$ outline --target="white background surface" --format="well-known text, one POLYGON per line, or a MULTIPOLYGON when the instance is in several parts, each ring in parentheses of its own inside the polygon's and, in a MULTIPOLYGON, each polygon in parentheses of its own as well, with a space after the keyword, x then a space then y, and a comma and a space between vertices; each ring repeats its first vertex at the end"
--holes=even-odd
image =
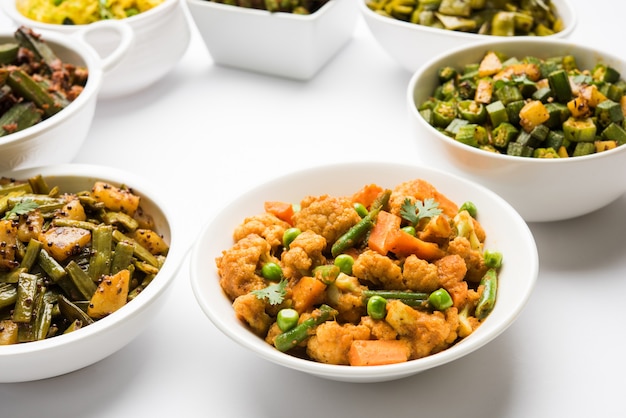
MULTIPOLYGON (((147 330, 135 341, 103 361, 73 373, 48 380, 15 384, 0 384, 0 416, 94 417, 161 416, 196 417, 375 417, 385 416, 436 417, 623 417, 626 338, 622 297, 626 289, 626 221, 626 195, 611 205, 588 216, 569 221, 530 225, 540 254, 540 275, 534 294, 520 317, 505 333, 479 351, 450 364, 400 381, 371 384, 352 384, 324 380, 279 367, 250 354, 219 333, 199 309, 190 288, 186 258, 165 307, 147 330)), ((411 75, 394 63, 377 44, 361 19, 351 41, 311 82, 297 82, 215 66, 195 30, 187 53, 177 67, 156 86, 126 99, 99 102, 89 138, 75 161, 120 167, 149 177, 168 193, 180 214, 190 246, 201 226, 232 198, 263 181, 307 166, 340 161, 418 161, 417 150, 407 131, 405 91, 411 75)), ((580 21, 571 39, 623 55, 626 7, 620 1, 575 1, 580 21)), ((0 28, 12 25, 0 14, 0 28)), ((625 179, 598 179, 600 188, 603 183, 625 179)))

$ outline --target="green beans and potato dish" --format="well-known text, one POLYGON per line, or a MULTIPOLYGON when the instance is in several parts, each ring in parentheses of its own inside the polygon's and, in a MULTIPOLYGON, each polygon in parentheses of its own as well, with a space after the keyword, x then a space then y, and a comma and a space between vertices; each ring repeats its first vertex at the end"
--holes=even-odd
POLYGON ((306 196, 298 203, 275 201, 265 201, 264 212, 246 218, 234 230, 232 247, 224 250, 215 260, 221 288, 232 304, 235 314, 248 329, 281 352, 321 363, 356 366, 392 364, 425 357, 447 349, 476 330, 492 311, 496 303, 500 268, 503 262, 501 253, 485 248, 486 233, 480 223, 480 209, 470 202, 458 205, 421 178, 400 183, 390 190, 370 183, 348 196, 306 196))
POLYGON ((372 10, 387 17, 434 28, 485 35, 502 36, 543 36, 552 35, 563 30, 563 24, 554 5, 548 0, 366 0, 367 6, 372 10))
POLYGON ((88 78, 88 72, 86 68, 62 62, 43 38, 28 28, 19 27, 14 34, 15 42, 0 43, 0 138, 34 125, 52 116, 62 110, 82 92, 88 78))
POLYGON ((464 144, 490 152, 523 157, 548 158, 570 158, 611 150, 626 143, 626 83, 616 69, 599 61, 592 68, 580 68, 574 55, 555 56, 543 59, 531 56, 509 57, 497 51, 486 51, 480 62, 472 63, 462 67, 446 66, 439 69, 437 85, 429 99, 417 105, 419 112, 426 121, 442 133, 464 144))
POLYGON ((141 197, 124 185, 118 186, 102 181, 95 181, 91 189, 79 191, 61 190, 39 175, 22 181, 4 177, 0 179, 0 299, 0 345, 18 344, 47 339, 75 331, 113 313, 129 303, 147 287, 158 273, 168 253, 169 245, 157 232, 151 214, 143 212, 141 197))

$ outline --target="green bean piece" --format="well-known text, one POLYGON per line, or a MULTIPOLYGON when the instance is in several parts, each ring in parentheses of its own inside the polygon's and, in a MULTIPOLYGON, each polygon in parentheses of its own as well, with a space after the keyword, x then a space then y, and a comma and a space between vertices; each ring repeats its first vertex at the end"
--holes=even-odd
POLYGON ((81 294, 69 277, 67 271, 46 251, 44 250, 39 252, 37 259, 38 266, 45 271, 48 276, 73 300, 80 299, 81 294))
POLYGON ((95 223, 87 221, 80 221, 71 219, 63 218, 55 218, 51 221, 53 226, 64 227, 73 227, 88 230, 93 232, 97 225, 95 223))
POLYGON ((367 310, 367 314, 373 319, 379 320, 385 318, 386 314, 386 310, 387 300, 379 295, 374 295, 368 299, 366 308, 367 310))
POLYGON ((301 232, 301 230, 295 227, 293 227, 285 230, 283 234, 282 242, 285 249, 289 249, 291 244, 295 239, 301 232))
POLYGON ((290 330, 294 328, 298 324, 299 316, 298 312, 294 309, 290 308, 284 308, 279 311, 277 315, 276 321, 277 325, 281 331, 285 332, 290 330))
POLYGON ((45 293, 47 288, 43 287, 38 291, 37 297, 33 330, 33 336, 34 340, 42 340, 46 338, 51 327, 53 304, 46 300, 45 293))
POLYGON ((105 212, 101 217, 103 222, 108 225, 122 225, 126 231, 135 231, 139 226, 139 222, 127 214, 120 212, 105 212))
POLYGON ((309 318, 303 321, 289 331, 279 334, 274 340, 274 344, 277 349, 282 352, 288 351, 307 339, 314 328, 335 316, 338 312, 330 306, 323 304, 319 308, 314 310, 309 318))
POLYGON ((75 331, 82 328, 83 326, 82 322, 79 320, 75 320, 71 322, 71 323, 65 330, 63 333, 63 334, 67 334, 75 331))
POLYGON ((347 249, 353 247, 362 240, 373 227, 378 214, 387 204, 391 195, 391 190, 386 189, 377 196, 376 200, 372 203, 368 215, 363 218, 355 225, 345 233, 335 242, 331 248, 331 253, 333 257, 336 257, 347 249))
POLYGON ((35 305, 35 299, 37 292, 37 282, 38 278, 36 275, 25 273, 21 273, 17 286, 17 297, 14 310, 12 316, 12 320, 17 323, 30 323, 35 305))
POLYGON ((30 270, 37 260, 40 251, 43 245, 39 240, 31 239, 27 245, 25 254, 19 266, 24 269, 27 273, 30 270))
POLYGON ((112 234, 113 228, 109 225, 100 224, 92 231, 92 245, 90 261, 89 260, 88 274, 94 282, 98 281, 101 277, 109 274, 111 265, 112 255, 112 234))
POLYGON ((484 287, 477 304, 475 311, 475 317, 480 320, 486 318, 492 311, 495 305, 497 294, 498 281, 497 277, 497 273, 494 268, 490 268, 481 279, 480 285, 484 287))
POLYGON ((340 267, 334 264, 332 265, 324 265, 318 266, 313 269, 313 276, 318 280, 325 284, 330 284, 334 283, 336 279, 339 275, 341 271, 340 267))
POLYGON ((17 287, 12 284, 8 283, 0 283, 0 310, 10 306, 14 306, 17 299, 17 287))
POLYGON ((476 206, 473 202, 469 201, 465 201, 459 208, 459 212, 464 211, 464 210, 468 212, 472 218, 476 219, 477 213, 478 211, 476 206))
POLYGON ((434 291, 429 295, 428 300, 429 304, 435 309, 440 311, 444 311, 452 306, 453 306, 453 301, 449 293, 443 287, 434 291))
POLYGON ((4 283, 15 284, 17 283, 19 279, 19 275, 22 273, 28 273, 27 269, 20 267, 19 267, 10 271, 1 273, 0 276, 0 283, 4 283))
POLYGON ((97 286, 91 276, 86 272, 73 260, 66 265, 65 270, 67 271, 68 275, 75 287, 81 295, 83 299, 91 299, 96 290, 97 286))
POLYGON ((134 246, 134 256, 141 260, 145 261, 153 266, 160 267, 159 260, 144 247, 131 238, 126 236, 119 230, 115 229, 113 232, 113 239, 116 243, 122 241, 126 241, 134 246))
POLYGON ((28 179, 28 183, 32 189, 32 193, 47 195, 50 193, 50 188, 45 180, 41 174, 38 174, 28 179))
POLYGON ((354 262, 354 258, 347 254, 339 254, 334 261, 334 265, 338 266, 340 271, 341 272, 347 275, 352 275, 352 269, 354 262))
POLYGON ((410 306, 422 306, 424 302, 428 299, 429 293, 407 291, 393 290, 366 290, 362 292, 363 299, 367 300, 372 297, 377 296, 382 297, 388 301, 391 300, 398 300, 410 306))
POLYGON ((499 269, 502 264, 503 256, 501 252, 487 250, 483 253, 483 257, 485 265, 490 268, 499 269))
POLYGON ((127 269, 132 264, 134 248, 132 245, 125 241, 121 241, 116 244, 111 265, 111 274, 115 274, 122 270, 127 269))
POLYGON ((84 310, 80 308, 78 304, 69 300, 68 298, 61 294, 58 297, 58 305, 62 315, 72 321, 80 321, 82 326, 85 326, 93 323, 95 321, 88 316, 84 310))

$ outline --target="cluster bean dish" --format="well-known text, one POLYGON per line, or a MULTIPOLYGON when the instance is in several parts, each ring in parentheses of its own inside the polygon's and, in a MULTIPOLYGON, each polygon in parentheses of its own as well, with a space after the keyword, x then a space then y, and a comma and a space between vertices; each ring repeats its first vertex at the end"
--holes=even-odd
POLYGON ((142 210, 142 198, 125 185, 118 186, 102 181, 95 181, 91 190, 68 192, 50 184, 40 174, 23 181, 5 177, 0 180, 0 282, 0 346, 42 340, 75 331, 111 314, 130 302, 151 283, 163 264, 170 246, 156 231, 152 216, 142 210))
POLYGON ((550 36, 563 30, 563 23, 554 5, 550 0, 473 0, 469 1, 451 0, 367 0, 367 6, 372 10, 386 17, 435 28, 483 35, 504 36, 550 36))
POLYGON ((479 221, 481 210, 469 201, 459 206, 422 178, 403 182, 388 190, 375 184, 367 184, 350 196, 305 196, 300 203, 265 201, 265 212, 244 219, 233 232, 234 244, 215 259, 221 288, 232 304, 236 316, 255 334, 280 351, 321 363, 357 366, 369 366, 398 363, 425 357, 444 350, 472 333, 488 317, 497 300, 498 273, 502 263, 502 253, 484 248, 486 234, 479 221))
POLYGON ((532 56, 510 57, 493 50, 486 52, 481 61, 459 68, 444 66, 438 70, 438 84, 429 99, 418 105, 419 112, 426 121, 441 132, 462 143, 487 151, 522 157, 551 158, 563 158, 576 157, 611 150, 626 143, 626 83, 615 68, 599 62, 592 68, 583 69, 578 66, 574 54, 541 59, 532 56))

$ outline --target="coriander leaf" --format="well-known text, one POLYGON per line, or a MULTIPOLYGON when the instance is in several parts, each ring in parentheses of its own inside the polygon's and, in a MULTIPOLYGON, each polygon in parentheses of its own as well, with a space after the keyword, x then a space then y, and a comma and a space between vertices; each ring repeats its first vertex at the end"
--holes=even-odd
POLYGON ((40 205, 31 199, 25 199, 18 203, 9 211, 5 215, 3 219, 9 219, 13 214, 18 215, 22 215, 26 214, 35 209, 40 205))
POLYGON ((258 299, 262 299, 267 298, 271 305, 276 305, 282 303, 286 294, 286 290, 287 280, 283 279, 277 283, 273 283, 262 289, 257 290, 253 290, 251 293, 255 295, 258 299))
POLYGON ((417 200, 413 204, 409 198, 405 198, 400 211, 400 215, 414 226, 418 224, 421 219, 434 217, 442 213, 442 210, 438 208, 439 203, 432 198, 428 198, 423 201, 417 200))

